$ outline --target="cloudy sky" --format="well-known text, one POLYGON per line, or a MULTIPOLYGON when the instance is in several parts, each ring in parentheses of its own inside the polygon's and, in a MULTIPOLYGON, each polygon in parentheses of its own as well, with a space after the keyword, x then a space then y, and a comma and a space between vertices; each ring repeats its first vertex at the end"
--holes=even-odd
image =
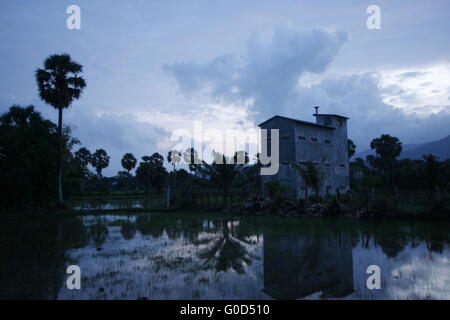
POLYGON ((246 1, 224 0, 129 0, 98 0, 46 1, 17 0, 0 2, 0 71, 0 112, 6 111, 12 104, 33 105, 48 118, 56 121, 56 112, 39 100, 33 72, 49 54, 68 52, 72 58, 83 65, 87 86, 81 99, 65 112, 64 121, 74 128, 74 134, 91 150, 102 147, 111 155, 111 166, 104 172, 109 176, 120 170, 120 158, 126 152, 132 152, 138 157, 158 151, 165 155, 174 143, 170 139, 172 131, 181 128, 191 129, 194 121, 200 121, 205 128, 245 130, 276 114, 312 121, 313 106, 319 105, 322 112, 342 114, 349 117, 349 137, 355 141, 359 151, 367 148, 371 139, 385 133, 397 136, 405 143, 421 143, 442 138, 450 134, 450 0, 405 0, 399 1, 331 0, 253 0, 246 1), (71 3, 81 7, 81 30, 68 30, 66 26, 67 8, 71 3), (381 30, 369 30, 366 25, 368 5, 377 4, 381 10, 381 30))

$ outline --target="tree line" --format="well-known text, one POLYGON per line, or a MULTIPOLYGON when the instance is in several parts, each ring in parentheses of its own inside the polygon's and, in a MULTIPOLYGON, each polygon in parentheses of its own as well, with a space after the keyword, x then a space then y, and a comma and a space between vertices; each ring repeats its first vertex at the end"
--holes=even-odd
MULTIPOLYGON (((38 68, 35 73, 40 98, 58 111, 58 124, 46 119, 32 106, 23 107, 14 105, 0 117, 0 179, 1 207, 18 208, 64 206, 64 198, 92 191, 108 192, 114 190, 152 193, 161 195, 165 191, 173 196, 183 192, 193 194, 200 189, 216 190, 221 196, 226 207, 238 193, 242 196, 254 195, 260 196, 264 190, 270 195, 282 192, 284 187, 275 181, 264 187, 259 173, 261 167, 257 154, 254 164, 250 164, 247 152, 239 151, 230 157, 216 152, 214 161, 210 164, 198 160, 198 151, 192 149, 168 151, 166 159, 159 153, 142 156, 139 162, 132 153, 125 153, 121 160, 122 170, 113 178, 104 178, 101 172, 110 165, 110 157, 105 149, 98 149, 93 152, 84 147, 76 148, 81 142, 73 136, 70 127, 63 125, 63 110, 69 108, 73 101, 80 98, 86 83, 82 76, 83 67, 66 54, 49 56, 44 62, 43 68, 38 68), (188 165, 188 170, 177 168, 182 158, 188 165), (169 173, 164 165, 165 159, 174 169, 169 173), (89 170, 89 164, 94 168, 95 174, 89 170)), ((351 187, 354 191, 374 187, 412 189, 427 189, 430 193, 436 188, 447 189, 450 175, 449 160, 441 161, 433 155, 424 155, 422 160, 398 159, 403 147, 398 138, 385 134, 371 141, 371 147, 376 153, 363 159, 357 158, 350 163, 351 187)), ((306 187, 319 192, 324 173, 316 163, 293 164, 306 187)), ((348 145, 349 160, 354 154, 357 147, 350 139, 348 145)))
POLYGON ((403 147, 399 139, 384 133, 379 138, 373 139, 370 145, 371 149, 375 151, 375 155, 367 155, 366 159, 358 158, 354 159, 350 164, 351 183, 352 189, 359 190, 365 188, 395 188, 403 190, 426 190, 431 195, 436 189, 445 190, 450 186, 450 158, 442 161, 437 157, 431 154, 423 155, 422 159, 398 159, 402 151, 403 147))

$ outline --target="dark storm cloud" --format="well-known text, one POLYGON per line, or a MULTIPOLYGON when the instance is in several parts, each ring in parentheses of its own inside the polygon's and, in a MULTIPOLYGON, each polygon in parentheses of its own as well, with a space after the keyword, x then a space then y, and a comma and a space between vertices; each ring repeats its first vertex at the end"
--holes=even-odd
MULTIPOLYGON (((362 148, 366 148, 372 139, 386 133, 398 136, 405 142, 423 142, 448 135, 448 125, 450 121, 450 114, 445 110, 438 113, 432 113, 426 116, 413 113, 407 113, 384 101, 384 95, 404 95, 404 91, 400 85, 383 86, 377 73, 350 74, 341 76, 327 77, 318 83, 307 87, 299 87, 299 79, 306 73, 319 74, 324 72, 333 61, 342 46, 347 40, 347 33, 338 30, 330 31, 318 29, 300 31, 288 28, 279 28, 267 39, 254 37, 248 42, 246 56, 240 57, 231 55, 218 57, 204 64, 176 63, 163 68, 176 79, 182 91, 189 94, 208 89, 213 99, 218 97, 232 99, 253 99, 253 109, 260 115, 256 121, 278 114, 311 120, 312 106, 319 105, 324 112, 335 113, 349 116, 349 135, 362 148)), ((403 72, 400 77, 404 79, 426 75, 423 71, 403 72)))
POLYGON ((311 112, 308 107, 316 104, 320 105, 323 112, 330 112, 350 116, 349 127, 349 136, 363 149, 367 147, 370 140, 385 133, 397 136, 405 143, 424 142, 444 137, 449 134, 450 113, 446 111, 424 115, 418 115, 414 113, 406 113, 400 109, 384 102, 383 97, 384 90, 380 86, 380 80, 374 72, 355 75, 347 75, 324 80, 318 84, 307 88, 301 88, 297 93, 297 103, 292 104, 304 106, 306 108, 292 108, 285 111, 289 116, 309 117, 311 112))
POLYGON ((347 40, 347 34, 339 30, 331 30, 327 31, 322 29, 300 30, 289 28, 277 28, 270 37, 255 36, 248 41, 246 55, 242 57, 231 55, 221 56, 204 64, 198 64, 186 62, 163 66, 165 70, 175 78, 184 92, 190 93, 194 90, 208 88, 213 95, 233 99, 253 99, 255 109, 261 117, 269 116, 274 108, 283 108, 293 98, 300 76, 306 72, 317 73, 324 72, 347 40))
MULTIPOLYGON (((138 119, 139 114, 161 112, 168 117, 191 119, 185 111, 197 111, 200 118, 204 105, 212 104, 220 106, 219 112, 234 110, 226 107, 228 101, 237 106, 252 106, 257 118, 244 118, 255 122, 276 113, 312 120, 312 106, 321 104, 321 110, 342 113, 351 117, 350 135, 365 144, 375 135, 392 130, 412 139, 439 138, 448 123, 448 116, 444 112, 426 117, 407 116, 400 110, 383 103, 382 95, 403 95, 402 87, 380 88, 379 80, 368 75, 336 76, 336 72, 350 74, 355 70, 383 72, 385 66, 405 71, 421 72, 416 66, 427 65, 448 59, 449 2, 445 0, 426 1, 412 0, 408 10, 402 2, 384 1, 382 11, 390 14, 379 33, 367 30, 365 22, 367 4, 356 1, 312 0, 287 0, 282 3, 268 0, 248 1, 231 0, 227 1, 146 1, 76 0, 82 11, 82 30, 66 30, 66 8, 73 2, 62 1, 0 1, 0 37, 2 41, 0 68, 4 76, 0 78, 0 113, 6 111, 13 102, 23 105, 33 104, 55 122, 58 114, 39 100, 33 74, 47 56, 54 53, 69 52, 74 59, 83 65, 88 85, 84 94, 64 116, 64 120, 76 126, 74 134, 91 149, 102 147, 115 154, 110 169, 113 173, 120 169, 120 156, 128 149, 140 156, 158 150, 153 148, 166 138, 170 127, 166 120, 158 121, 158 129, 138 119), (324 71, 335 76, 335 80, 329 79, 307 88, 298 88, 298 80, 310 72, 314 77, 324 71), (293 28, 279 27, 287 25, 306 28, 331 24, 345 31, 316 29, 299 31, 293 28), (191 95, 192 101, 179 93, 167 73, 175 78, 181 91, 191 95), (271 37, 250 37, 256 33, 271 33, 271 37), (351 41, 347 41, 347 32, 351 35, 351 41)), ((220 120, 222 127, 233 124, 234 119, 220 120)), ((436 104, 432 101, 423 104, 436 104)))

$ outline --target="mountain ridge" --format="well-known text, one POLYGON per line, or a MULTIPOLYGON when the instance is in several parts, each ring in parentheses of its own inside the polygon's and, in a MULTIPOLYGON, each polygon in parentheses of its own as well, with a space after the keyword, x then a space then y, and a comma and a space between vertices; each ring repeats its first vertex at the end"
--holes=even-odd
MULTIPOLYGON (((403 145, 403 149, 401 155, 400 153, 399 159, 416 159, 414 160, 422 159, 423 155, 432 154, 438 157, 442 161, 450 158, 450 135, 441 139, 429 142, 417 144, 407 144, 403 145)), ((356 153, 352 158, 353 160, 359 157, 365 159, 367 155, 375 155, 374 150, 368 149, 356 153)))

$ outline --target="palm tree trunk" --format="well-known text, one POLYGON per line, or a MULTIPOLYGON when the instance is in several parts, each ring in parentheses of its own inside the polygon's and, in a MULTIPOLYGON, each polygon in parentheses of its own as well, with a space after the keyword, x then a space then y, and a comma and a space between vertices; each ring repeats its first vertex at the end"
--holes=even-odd
POLYGON ((225 207, 228 207, 229 203, 229 190, 227 189, 225 189, 223 193, 223 202, 225 207))
POLYGON ((57 151, 58 155, 58 204, 59 206, 63 206, 63 201, 62 180, 62 149, 63 145, 62 128, 62 116, 63 110, 60 106, 60 108, 58 108, 58 126, 57 130, 58 142, 58 147, 57 151))
POLYGON ((128 194, 129 185, 130 175, 130 170, 128 170, 128 175, 126 181, 126 193, 128 194))

